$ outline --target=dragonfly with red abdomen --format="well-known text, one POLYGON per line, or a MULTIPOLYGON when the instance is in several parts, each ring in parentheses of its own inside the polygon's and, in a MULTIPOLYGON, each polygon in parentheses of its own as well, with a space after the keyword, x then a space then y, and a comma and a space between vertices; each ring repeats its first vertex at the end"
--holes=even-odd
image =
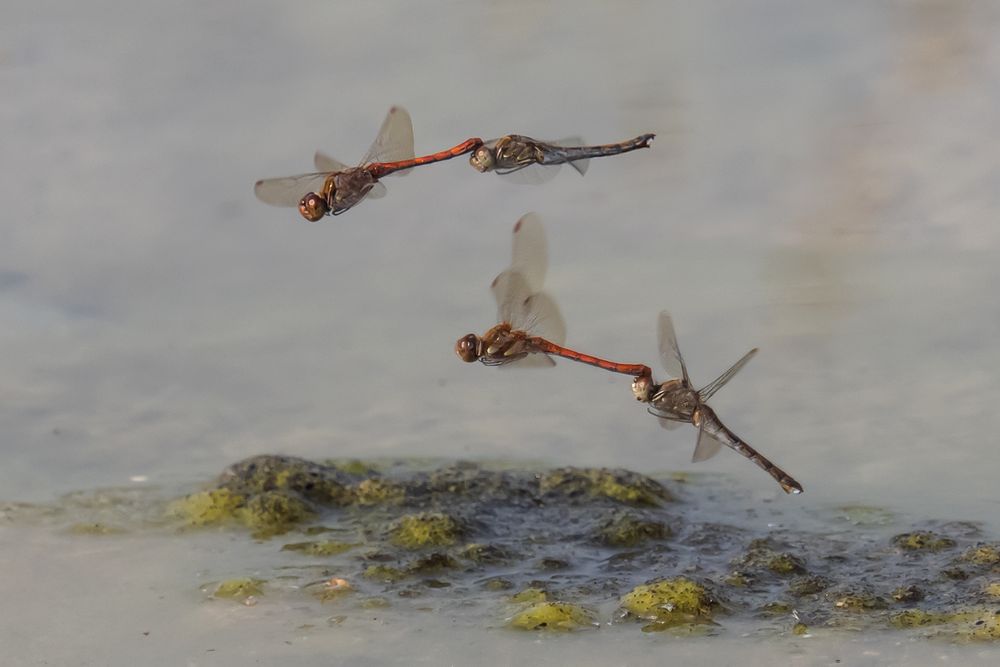
POLYGON ((473 138, 444 151, 415 158, 412 123, 409 114, 401 106, 393 106, 389 111, 376 138, 358 167, 349 167, 318 151, 313 158, 317 172, 287 177, 274 178, 257 181, 254 187, 255 194, 262 202, 277 206, 297 206, 302 217, 314 223, 326 215, 340 215, 366 198, 377 198, 385 195, 386 189, 379 179, 390 174, 406 174, 412 167, 443 161, 469 153, 483 144, 481 139, 473 138))
POLYGON ((692 460, 696 462, 710 459, 725 445, 746 457, 774 478, 786 493, 797 494, 802 492, 802 486, 794 479, 726 427, 706 402, 721 388, 757 353, 755 347, 713 381, 700 389, 694 389, 679 349, 671 316, 665 311, 660 313, 658 330, 660 355, 663 366, 674 378, 656 384, 650 374, 636 375, 631 388, 636 399, 649 405, 649 412, 657 417, 664 428, 671 429, 688 422, 700 430, 692 460))
POLYGON ((513 253, 511 265, 494 279, 491 288, 498 306, 498 323, 482 336, 471 333, 464 336, 456 343, 455 350, 459 357, 468 362, 479 361, 487 365, 552 366, 554 362, 551 357, 556 356, 591 365, 607 370, 632 376, 652 373, 647 366, 639 364, 620 364, 589 355, 564 347, 565 325, 556 303, 542 290, 547 266, 547 245, 544 229, 537 215, 529 214, 524 216, 515 224, 513 234, 513 253))
POLYGON ((547 180, 555 175, 558 165, 568 164, 582 175, 587 171, 588 159, 616 155, 648 147, 655 134, 644 134, 629 140, 617 143, 591 146, 581 145, 582 140, 575 138, 552 142, 541 141, 520 135, 508 135, 485 143, 474 150, 469 159, 472 166, 479 172, 493 171, 502 175, 508 175, 514 182, 535 183, 547 180), (540 165, 548 169, 538 169, 540 165))

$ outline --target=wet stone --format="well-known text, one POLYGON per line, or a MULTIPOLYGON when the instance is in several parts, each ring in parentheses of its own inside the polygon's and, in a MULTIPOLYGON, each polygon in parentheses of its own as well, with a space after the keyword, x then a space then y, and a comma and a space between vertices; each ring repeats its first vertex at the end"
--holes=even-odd
MULTIPOLYGON (((286 456, 260 456, 236 463, 211 485, 175 500, 118 492, 74 493, 47 507, 1 504, 18 522, 33 521, 55 527, 64 539, 96 540, 105 526, 132 535, 151 530, 185 541, 195 531, 208 531, 254 551, 254 568, 226 575, 254 583, 232 593, 238 602, 315 609, 317 626, 330 616, 331 604, 352 618, 367 617, 365 599, 393 600, 389 613, 400 616, 429 608, 489 627, 506 624, 525 629, 580 629, 600 623, 603 632, 669 632, 682 635, 713 634, 753 622, 767 632, 793 633, 792 609, 808 632, 892 630, 958 641, 993 641, 1000 593, 1000 554, 995 537, 966 522, 901 523, 903 514, 851 505, 809 516, 809 528, 797 526, 794 499, 752 504, 710 475, 653 478, 624 470, 568 467, 552 469, 464 463, 346 461, 317 463, 286 456)), ((205 585, 205 594, 212 595, 217 584, 205 585)), ((220 570, 213 562, 204 571, 220 570)))

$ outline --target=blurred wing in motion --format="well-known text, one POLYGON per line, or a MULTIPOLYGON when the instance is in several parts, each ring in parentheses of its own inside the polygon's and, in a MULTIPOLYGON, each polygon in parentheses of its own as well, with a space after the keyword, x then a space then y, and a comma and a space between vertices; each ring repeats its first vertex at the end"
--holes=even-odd
POLYGON ((498 275, 490 286, 497 304, 497 323, 507 322, 515 329, 522 329, 526 328, 529 312, 529 300, 532 295, 532 290, 523 276, 518 272, 507 270, 498 275))
POLYGON ((273 206, 286 206, 297 207, 303 196, 309 192, 317 192, 321 191, 329 174, 325 172, 278 178, 264 179, 256 182, 254 189, 255 194, 260 201, 273 206))
POLYGON ((699 397, 702 402, 706 402, 720 389, 757 353, 758 349, 755 348, 750 351, 713 381, 698 391, 699 397))
POLYGON ((692 458, 692 462, 699 462, 707 460, 716 455, 720 450, 723 443, 703 428, 700 428, 697 443, 692 458))
MULTIPOLYGON (((362 165, 378 162, 395 162, 415 158, 412 123, 408 112, 400 106, 393 106, 389 110, 376 138, 362 161, 362 165)), ((409 172, 409 170, 394 172, 401 175, 409 172)))
POLYGON ((665 370, 674 378, 682 378, 686 386, 690 386, 690 382, 684 362, 680 353, 671 317, 667 311, 662 311, 659 316, 658 329, 659 349, 661 362, 665 370))
POLYGON ((675 430, 684 424, 684 422, 677 420, 668 419, 664 417, 658 417, 658 422, 662 429, 673 431, 675 430))
POLYGON ((525 305, 524 316, 526 320, 525 326, 530 333, 541 337, 557 345, 564 345, 566 334, 566 325, 557 304, 547 293, 542 292, 530 295, 525 305))
POLYGON ((314 154, 314 165, 319 172, 334 172, 347 170, 350 167, 319 151, 314 154))
POLYGON ((543 288, 545 275, 547 270, 547 243, 544 228, 539 217, 533 213, 528 213, 520 218, 515 224, 513 230, 513 247, 511 264, 509 270, 518 273, 524 277, 532 293, 540 292, 543 288))

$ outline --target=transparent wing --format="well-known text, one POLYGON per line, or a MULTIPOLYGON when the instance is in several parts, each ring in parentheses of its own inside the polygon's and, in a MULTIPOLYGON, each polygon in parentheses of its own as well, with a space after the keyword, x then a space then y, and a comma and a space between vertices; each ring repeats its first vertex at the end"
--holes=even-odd
MULTIPOLYGON (((342 171, 350 168, 348 166, 325 154, 318 150, 314 156, 314 163, 317 169, 321 171, 333 172, 342 171)), ((378 181, 368 191, 365 197, 375 199, 383 197, 387 194, 387 190, 385 186, 378 181)))
POLYGON ((314 164, 317 170, 321 172, 332 172, 343 171, 349 168, 348 166, 327 155, 320 151, 316 151, 314 155, 314 164))
POLYGON ((552 358, 545 354, 541 353, 531 353, 519 359, 500 365, 499 368, 503 369, 549 368, 555 366, 556 362, 552 358))
MULTIPOLYGON (((559 140, 543 143, 556 147, 578 147, 584 145, 584 140, 580 137, 568 137, 559 140)), ((589 159, 580 159, 566 162, 583 177, 589 166, 589 159)))
MULTIPOLYGON (((412 123, 408 112, 400 106, 392 106, 388 112, 376 138, 369 149, 361 163, 363 165, 375 162, 393 162, 415 158, 412 123)), ((394 172, 398 174, 408 173, 406 172, 394 172)))
POLYGON ((698 391, 699 396, 701 401, 706 402, 720 389, 757 353, 758 349, 754 348, 747 353, 739 360, 714 380, 698 391))
POLYGON ((521 274, 511 270, 507 270, 498 275, 490 286, 497 304, 497 323, 505 322, 510 324, 515 329, 527 329, 529 313, 529 300, 532 295, 532 291, 528 283, 521 274))
POLYGON ((702 426, 699 430, 698 440, 692 458, 692 462, 699 462, 707 460, 716 455, 720 450, 723 443, 710 433, 702 426))
POLYGON ((278 178, 265 179, 255 182, 254 191, 257 198, 264 203, 275 206, 297 206, 304 195, 309 192, 319 192, 322 188, 329 173, 321 172, 278 178))
POLYGON ((506 181, 510 183, 522 185, 538 185, 551 180, 558 173, 560 165, 552 165, 544 166, 537 164, 530 164, 519 168, 507 170, 497 170, 497 173, 506 181))
POLYGON ((677 429, 685 423, 678 420, 674 420, 663 417, 658 417, 658 422, 662 429, 673 431, 677 429))
POLYGON ((513 249, 510 270, 520 274, 524 277, 533 293, 542 291, 547 267, 547 242, 544 228, 539 217, 533 213, 528 213, 520 218, 514 226, 513 231, 513 249))
POLYGON ((541 337, 557 345, 564 345, 566 335, 566 325, 557 304, 547 293, 542 292, 531 295, 525 304, 526 327, 530 333, 541 337))
POLYGON ((671 317, 667 311, 662 311, 659 316, 658 329, 659 349, 661 362, 665 370, 675 378, 682 378, 687 386, 691 385, 684 362, 680 353, 671 317))

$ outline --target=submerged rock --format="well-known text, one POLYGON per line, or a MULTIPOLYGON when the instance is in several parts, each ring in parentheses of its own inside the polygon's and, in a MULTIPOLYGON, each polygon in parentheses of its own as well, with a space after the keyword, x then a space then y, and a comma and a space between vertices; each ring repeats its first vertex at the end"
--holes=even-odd
POLYGON ((660 626, 672 626, 693 623, 704 623, 712 621, 713 611, 717 606, 717 602, 705 586, 684 577, 676 577, 634 587, 620 600, 620 608, 626 615, 654 623, 660 626))
POLYGON ((510 627, 522 630, 541 630, 570 631, 596 627, 595 619, 593 613, 584 608, 573 604, 550 602, 539 602, 516 614, 511 618, 510 627))

